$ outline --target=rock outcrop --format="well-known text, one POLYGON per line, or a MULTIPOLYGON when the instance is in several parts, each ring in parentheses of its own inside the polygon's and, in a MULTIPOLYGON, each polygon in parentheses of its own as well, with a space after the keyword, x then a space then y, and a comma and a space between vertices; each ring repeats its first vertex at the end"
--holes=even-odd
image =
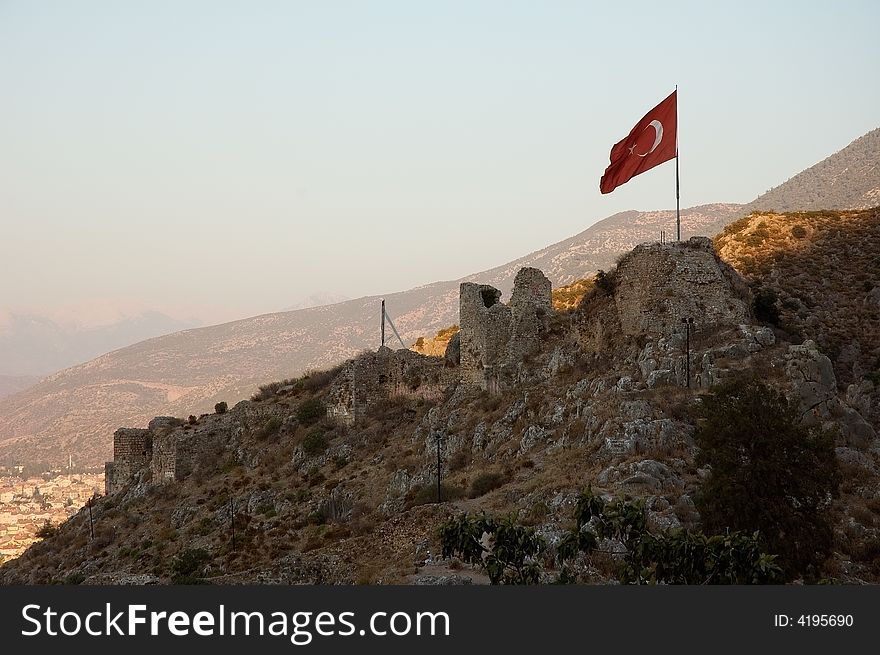
POLYGON ((730 327, 749 322, 748 290, 733 270, 718 258, 709 239, 705 237, 693 237, 686 242, 666 244, 654 243, 639 245, 621 260, 616 271, 614 297, 624 335, 668 335, 680 331, 683 319, 692 319, 696 328, 725 326, 730 327))
POLYGON ((504 383, 506 369, 519 363, 530 353, 536 349, 546 328, 546 323, 552 311, 551 282, 539 269, 523 268, 516 275, 510 305, 500 303, 501 292, 493 286, 462 282, 460 289, 460 357, 462 382, 497 392, 504 383))
POLYGON ((820 352, 815 342, 808 340, 802 344, 789 346, 785 359, 785 372, 791 384, 791 395, 798 404, 803 423, 809 426, 822 427, 838 426, 843 445, 859 448, 867 448, 874 442, 876 435, 874 428, 866 421, 858 411, 841 401, 837 393, 837 382, 831 360, 820 352))

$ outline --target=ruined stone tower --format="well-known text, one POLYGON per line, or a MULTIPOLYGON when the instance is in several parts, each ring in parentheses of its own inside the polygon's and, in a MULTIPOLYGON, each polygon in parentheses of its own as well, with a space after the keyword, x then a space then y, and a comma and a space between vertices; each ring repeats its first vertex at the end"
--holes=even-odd
POLYGON ((552 311, 550 281, 539 269, 523 268, 516 275, 510 305, 500 303, 501 292, 492 286, 463 282, 460 287, 460 357, 462 382, 497 392, 502 379, 505 367, 518 363, 537 346, 546 327, 546 321, 552 311))
POLYGON ((650 243, 637 246, 619 262, 616 273, 614 297, 624 335, 667 335, 680 330, 682 318, 692 318, 699 327, 732 326, 748 322, 749 314, 747 289, 732 269, 717 257, 710 239, 706 237, 693 237, 687 241, 668 244, 650 243))
POLYGON ((136 473, 149 463, 152 450, 152 435, 149 429, 120 428, 113 434, 114 461, 105 464, 105 493, 110 495, 130 483, 136 473))

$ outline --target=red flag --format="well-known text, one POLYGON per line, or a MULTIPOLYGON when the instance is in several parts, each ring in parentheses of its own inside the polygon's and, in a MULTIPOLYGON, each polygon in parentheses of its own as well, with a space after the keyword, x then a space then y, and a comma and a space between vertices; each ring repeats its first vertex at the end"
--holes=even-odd
POLYGON ((610 163, 601 179, 600 186, 601 193, 606 194, 628 181, 633 177, 677 156, 677 90, 673 93, 646 114, 625 138, 613 146, 610 155, 610 163))

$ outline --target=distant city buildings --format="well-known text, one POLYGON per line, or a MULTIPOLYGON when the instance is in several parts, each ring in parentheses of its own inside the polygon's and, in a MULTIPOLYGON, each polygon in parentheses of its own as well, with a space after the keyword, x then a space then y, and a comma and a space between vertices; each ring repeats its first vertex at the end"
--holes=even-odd
POLYGON ((19 556, 33 543, 40 539, 35 535, 47 520, 56 525, 66 520, 77 512, 93 495, 102 493, 104 485, 102 473, 77 473, 72 475, 56 474, 48 480, 43 476, 24 479, 8 475, 0 475, 0 562, 9 560, 19 556))

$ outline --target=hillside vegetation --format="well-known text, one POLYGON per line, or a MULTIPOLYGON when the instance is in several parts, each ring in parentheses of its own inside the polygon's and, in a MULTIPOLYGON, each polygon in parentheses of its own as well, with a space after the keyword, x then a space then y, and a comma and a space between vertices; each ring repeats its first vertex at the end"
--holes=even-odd
MULTIPOLYGON (((196 417, 175 429, 182 439, 212 439, 221 445, 201 453, 176 482, 156 485, 147 469, 122 491, 94 502, 95 538, 90 539, 88 512, 82 511, 18 559, 0 568, 0 583, 174 583, 481 583, 493 576, 474 555, 461 559, 440 540, 440 527, 464 516, 491 516, 493 527, 520 535, 536 549, 518 564, 528 575, 492 579, 586 582, 696 580, 695 574, 664 576, 641 546, 665 549, 664 559, 680 548, 722 548, 725 541, 704 536, 726 524, 742 532, 733 542, 751 550, 725 553, 743 569, 724 580, 777 579, 750 575, 749 562, 776 567, 789 579, 880 582, 880 466, 876 434, 858 413, 866 397, 855 382, 839 392, 831 362, 808 340, 812 328, 850 320, 849 338, 869 351, 872 322, 854 320, 856 296, 845 294, 830 304, 814 303, 826 313, 814 325, 804 296, 803 335, 783 310, 777 329, 753 319, 741 326, 697 327, 690 339, 691 387, 685 387, 685 340, 677 325, 663 336, 627 336, 621 324, 621 273, 611 269, 573 311, 553 313, 537 349, 518 363, 510 385, 496 394, 453 382, 440 394, 418 394, 419 380, 408 381, 408 390, 368 404, 364 416, 351 426, 332 412, 334 385, 348 385, 345 368, 274 385, 223 412, 196 417), (707 425, 729 426, 739 415, 751 422, 729 428, 738 438, 748 426, 758 437, 766 418, 785 439, 761 439, 726 449, 716 447, 707 425), (610 526, 595 533, 609 541, 600 548, 571 530, 588 524, 584 498, 600 504, 610 526), (747 538, 763 518, 760 503, 772 503, 778 534, 747 538), (769 451, 772 459, 808 467, 808 475, 774 475, 778 465, 763 466, 769 451), (746 485, 736 499, 724 498, 730 483, 746 485), (437 502, 438 434, 442 470, 441 500, 437 502), (744 456, 757 464, 739 474, 744 456), (748 388, 753 405, 743 404, 742 388, 748 388), (627 525, 638 526, 638 540, 629 537, 627 525), (812 447, 799 454, 798 443, 806 438, 812 447), (627 513, 615 524, 612 511, 627 513)), ((835 248, 856 255, 877 238, 876 212, 852 214, 749 217, 718 238, 721 255, 745 273, 754 290, 732 280, 727 303, 732 307, 770 285, 780 296, 821 284, 821 270, 788 268, 773 246, 777 241, 822 253, 827 235, 835 248), (860 227, 847 239, 846 220, 860 227)), ((699 244, 668 247, 688 258, 699 244)), ((721 280, 737 275, 718 262, 721 280)), ((672 562, 679 572, 689 567, 678 554, 672 562)), ((673 279, 664 300, 675 302, 673 279)))
POLYGON ((784 183, 770 190, 745 207, 746 212, 757 211, 793 211, 865 209, 880 205, 880 164, 877 157, 880 152, 880 127, 858 138, 844 149, 796 175, 784 183))
POLYGON ((714 239, 720 255, 749 281, 755 290, 768 289, 772 291, 775 306, 779 314, 778 325, 799 340, 812 339, 832 358, 840 386, 868 378, 880 384, 880 207, 864 211, 846 212, 831 211, 782 213, 756 212, 731 224, 714 239))
MULTIPOLYGON (((209 411, 217 401, 248 398, 253 388, 272 379, 283 379, 311 369, 329 367, 365 349, 377 347, 378 296, 348 301, 330 306, 260 316, 212 327, 185 331, 145 341, 49 376, 32 387, 0 401, 0 465, 40 460, 59 466, 69 453, 88 465, 100 464, 111 457, 111 433, 120 424, 142 424, 156 414, 185 415, 209 411)), ((580 233, 495 268, 452 281, 439 282, 384 296, 396 325, 407 344, 458 323, 458 290, 460 282, 477 281, 490 284, 509 294, 517 270, 528 265, 543 270, 555 286, 567 285, 613 267, 615 260, 641 242, 658 239, 662 229, 671 235, 675 222, 675 211, 625 211, 596 222, 580 233)), ((717 203, 682 210, 682 236, 712 235, 752 210, 845 209, 880 205, 880 130, 874 130, 820 163, 768 192, 747 206, 717 203)))

